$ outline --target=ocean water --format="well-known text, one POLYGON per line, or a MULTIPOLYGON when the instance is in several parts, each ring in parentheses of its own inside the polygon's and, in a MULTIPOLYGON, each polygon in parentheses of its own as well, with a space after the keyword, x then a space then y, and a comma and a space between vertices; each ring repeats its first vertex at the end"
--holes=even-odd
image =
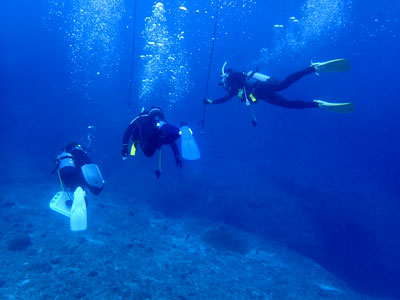
POLYGON ((400 67, 400 1, 320 0, 259 1, 249 0, 194 1, 54 0, 26 1, 1 1, 0 8, 0 249, 0 299, 400 299, 400 169, 399 158, 400 140, 398 116, 400 112, 398 74, 400 67), (204 115, 201 98, 215 99, 225 94, 218 81, 222 65, 242 71, 255 70, 280 79, 315 62, 345 57, 351 65, 351 72, 311 74, 281 93, 288 98, 355 103, 355 112, 340 114, 317 109, 302 110, 286 109, 260 101, 253 108, 259 124, 253 128, 249 108, 235 98, 222 105, 207 106, 204 115), (123 161, 120 154, 122 135, 128 124, 143 108, 161 106, 170 124, 189 123, 203 155, 199 161, 184 161, 182 170, 177 168, 168 147, 163 151, 163 173, 156 179, 157 157, 147 158, 139 152, 136 157, 123 161), (51 211, 47 204, 60 188, 57 176, 51 173, 60 148, 71 140, 90 146, 90 156, 101 170, 105 181, 104 191, 98 196, 88 195, 88 230, 81 232, 70 232, 68 218, 51 211), (200 127, 204 116, 204 131, 200 127))

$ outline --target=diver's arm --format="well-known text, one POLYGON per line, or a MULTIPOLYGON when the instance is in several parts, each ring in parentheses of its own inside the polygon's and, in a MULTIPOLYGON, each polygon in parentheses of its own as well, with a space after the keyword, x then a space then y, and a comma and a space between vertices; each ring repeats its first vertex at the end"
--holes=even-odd
POLYGON ((123 147, 128 147, 129 145, 129 140, 135 126, 131 123, 127 128, 124 133, 122 143, 123 147))
POLYGON ((234 95, 232 94, 226 94, 225 96, 214 100, 212 100, 211 104, 221 104, 226 102, 230 100, 234 95))
POLYGON ((173 151, 176 163, 179 168, 182 168, 182 160, 181 162, 179 151, 175 141, 173 142, 170 143, 170 144, 172 151, 173 151))
POLYGON ((122 149, 121 153, 124 159, 125 159, 128 157, 129 153, 129 141, 130 137, 134 134, 134 132, 138 125, 138 118, 135 118, 130 124, 125 131, 123 136, 122 145, 122 149))
POLYGON ((132 136, 134 131, 138 125, 138 118, 135 118, 126 129, 124 133, 122 142, 123 146, 129 146, 129 140, 131 136, 132 136))
POLYGON ((177 159, 179 159, 180 155, 178 148, 175 141, 173 142, 171 142, 170 145, 172 150, 174 154, 175 159, 179 158, 177 159))

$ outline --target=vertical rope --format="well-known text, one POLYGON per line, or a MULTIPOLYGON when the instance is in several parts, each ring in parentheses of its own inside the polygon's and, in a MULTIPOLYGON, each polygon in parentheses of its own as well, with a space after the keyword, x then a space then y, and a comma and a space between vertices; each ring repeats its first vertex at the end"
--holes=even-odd
MULTIPOLYGON (((207 100, 208 95, 209 81, 211 68, 213 55, 214 49, 215 39, 218 21, 218 17, 220 8, 220 4, 221 0, 219 0, 217 5, 218 5, 216 10, 214 26, 212 39, 210 52, 209 61, 208 67, 206 84, 205 91, 205 97, 207 100)), ((206 104, 203 105, 203 110, 201 124, 201 128, 202 132, 204 130, 205 122, 206 108, 206 104)))
POLYGON ((137 1, 135 0, 134 3, 134 20, 133 31, 132 50, 131 63, 130 82, 129 90, 128 103, 128 107, 129 111, 131 110, 131 106, 133 90, 133 79, 134 73, 135 67, 134 69, 135 61, 135 56, 136 36, 136 29, 137 9, 137 1))

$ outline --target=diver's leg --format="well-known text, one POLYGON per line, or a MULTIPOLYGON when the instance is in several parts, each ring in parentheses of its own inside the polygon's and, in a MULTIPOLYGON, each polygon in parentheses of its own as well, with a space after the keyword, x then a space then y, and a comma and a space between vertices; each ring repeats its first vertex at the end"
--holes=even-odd
POLYGON ((268 97, 261 99, 271 104, 276 105, 281 107, 297 109, 312 108, 319 108, 318 103, 314 102, 298 100, 289 100, 285 98, 278 94, 272 94, 268 95, 268 97))
POLYGON ((156 150, 157 150, 157 146, 152 143, 149 142, 145 144, 141 144, 141 147, 145 156, 149 157, 153 156, 156 150))
POLYGON ((299 80, 303 77, 307 75, 315 72, 315 67, 311 66, 305 69, 294 73, 288 76, 285 80, 273 82, 265 82, 264 86, 263 87, 259 86, 261 90, 267 90, 271 93, 281 91, 287 88, 294 83, 299 80))
POLYGON ((159 129, 159 135, 160 139, 159 141, 161 145, 165 145, 169 144, 173 142, 180 137, 179 130, 180 132, 180 129, 172 125, 165 123, 167 124, 163 124, 159 129))

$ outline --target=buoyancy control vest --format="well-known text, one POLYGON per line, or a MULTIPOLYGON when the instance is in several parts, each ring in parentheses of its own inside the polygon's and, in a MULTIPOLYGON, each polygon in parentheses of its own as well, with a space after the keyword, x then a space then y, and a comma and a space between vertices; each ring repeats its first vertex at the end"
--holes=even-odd
POLYGON ((270 78, 271 77, 256 71, 250 71, 246 73, 244 71, 243 75, 245 75, 245 84, 242 89, 238 89, 238 93, 237 96, 240 100, 245 101, 248 106, 251 102, 256 102, 257 100, 254 96, 253 94, 256 83, 261 82, 267 82, 270 78))

